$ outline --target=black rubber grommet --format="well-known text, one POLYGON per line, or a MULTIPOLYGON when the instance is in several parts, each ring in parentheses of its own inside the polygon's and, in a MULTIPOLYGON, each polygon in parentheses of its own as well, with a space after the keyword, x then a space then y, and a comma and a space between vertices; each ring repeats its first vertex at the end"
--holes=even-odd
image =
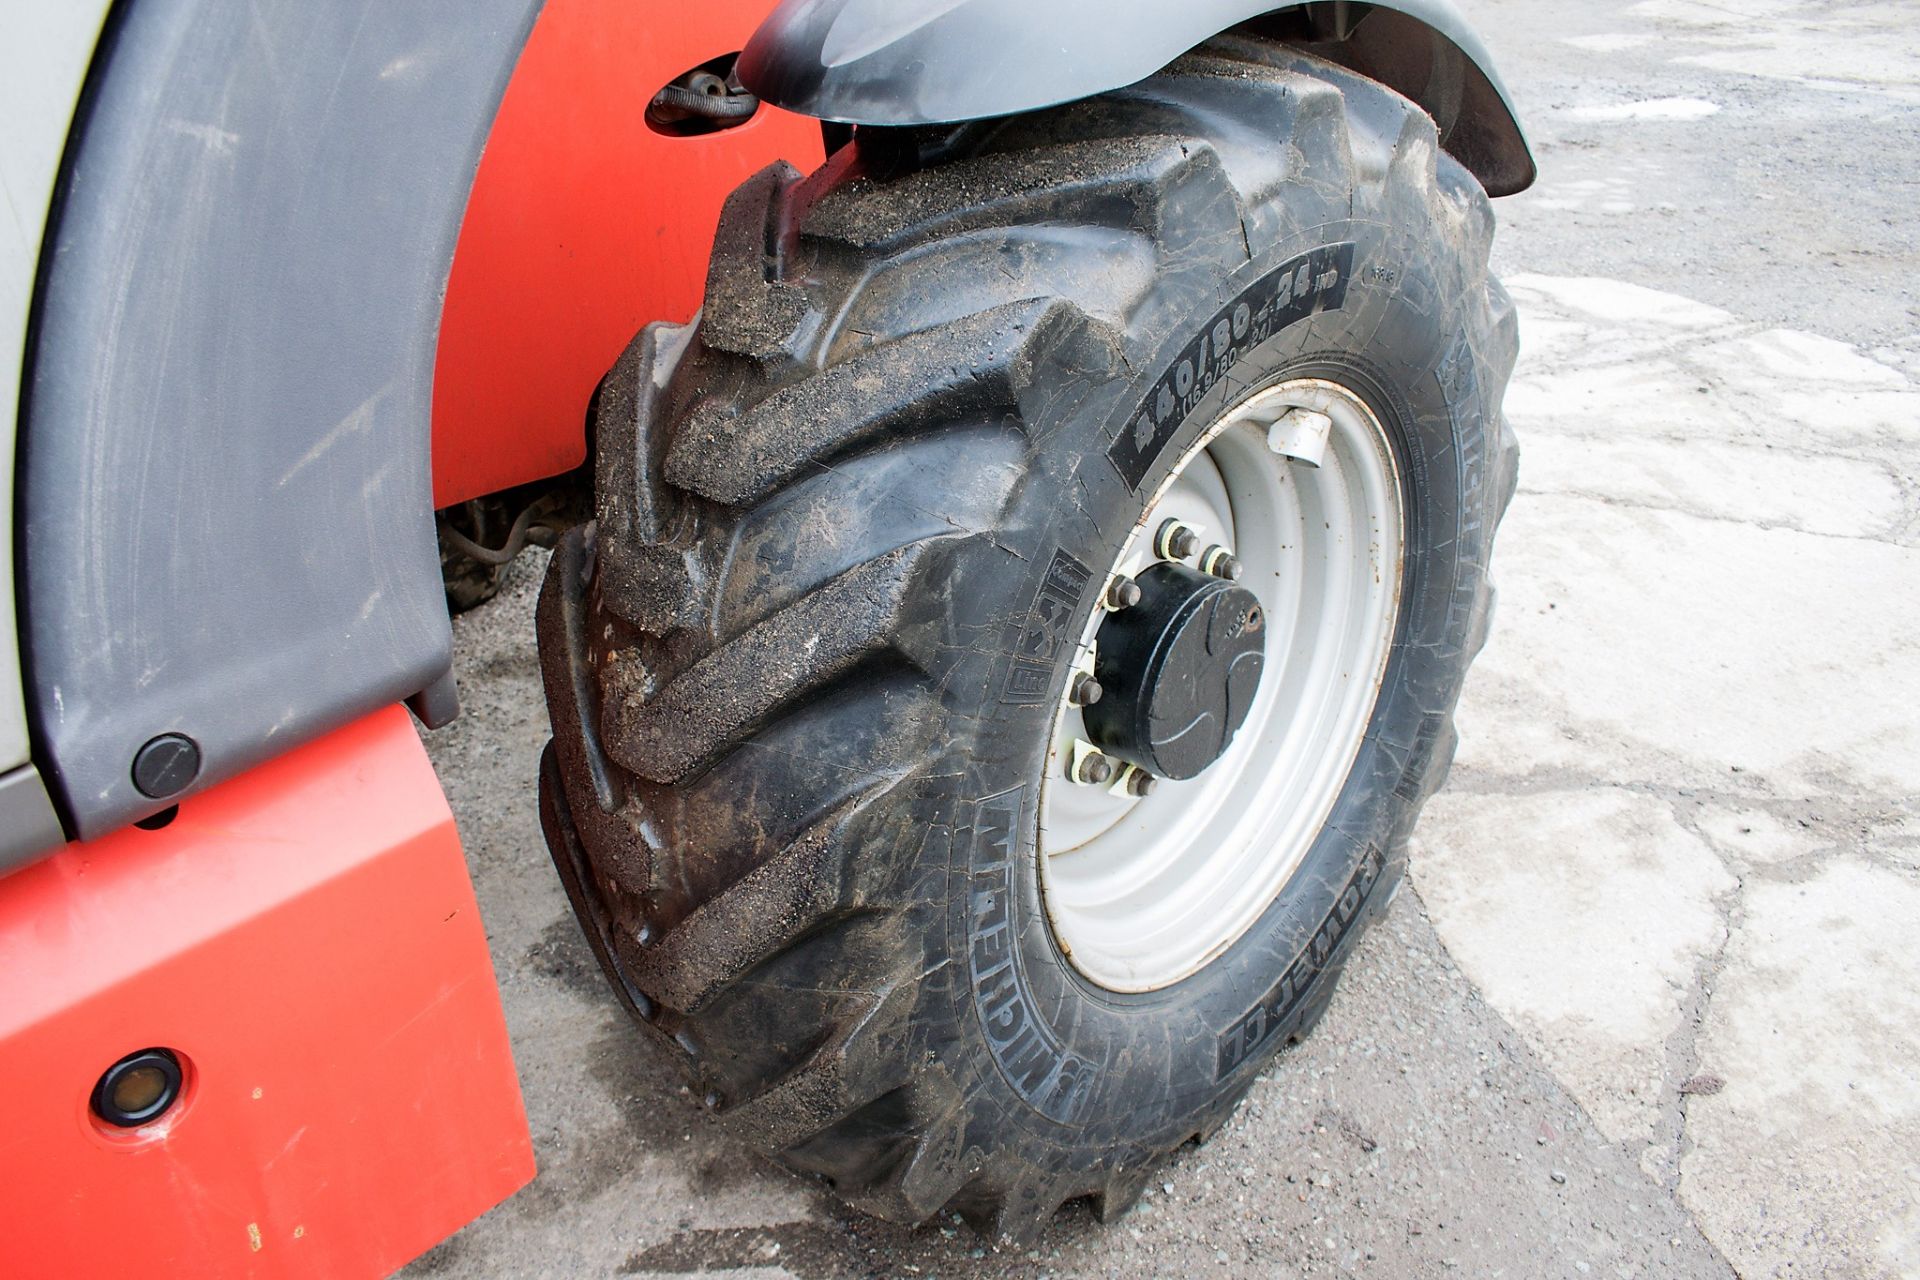
POLYGON ((184 1075, 178 1059, 172 1051, 162 1048, 149 1048, 129 1055, 116 1062, 105 1071, 93 1090, 91 1105, 95 1114, 108 1124, 120 1128, 133 1128, 152 1123, 167 1112, 180 1097, 184 1075), (148 1086, 140 1091, 145 1098, 139 1105, 129 1106, 121 1095, 123 1086, 130 1086, 138 1073, 148 1086))
POLYGON ((201 750, 193 739, 179 733, 168 733, 154 737, 140 748, 132 763, 132 780, 142 794, 154 799, 164 799, 177 795, 191 785, 201 769, 201 750))
POLYGON ((174 804, 158 811, 145 818, 136 820, 133 825, 138 829, 156 831, 166 828, 176 819, 179 813, 179 804, 174 804))

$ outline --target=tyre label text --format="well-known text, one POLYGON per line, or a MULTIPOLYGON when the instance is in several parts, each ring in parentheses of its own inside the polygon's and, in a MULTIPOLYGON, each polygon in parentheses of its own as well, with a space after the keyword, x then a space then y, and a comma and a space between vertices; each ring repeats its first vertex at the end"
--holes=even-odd
POLYGON ((1016 704, 1037 704, 1046 702, 1057 650, 1093 571, 1063 550, 1056 552, 1032 604, 1014 636, 1010 637, 1013 658, 1001 701, 1016 704))
POLYGON ((1015 887, 1014 870, 1023 788, 981 801, 976 807, 968 895, 970 985, 976 1010, 993 1056, 1003 1077, 1029 1105, 1056 1123, 1073 1124, 1080 1118, 1091 1096, 1099 1065, 1067 1052, 1032 1000, 1020 955, 1011 912, 1015 887))
POLYGON ((1196 404, 1250 350, 1287 327, 1313 314, 1343 308, 1356 248, 1352 242, 1325 246, 1295 258, 1264 276, 1218 312, 1174 362, 1107 451, 1110 460, 1130 488, 1137 491, 1154 462, 1196 404))
POLYGON ((1285 1023, 1307 995, 1356 921, 1383 867, 1382 854, 1370 845, 1326 920, 1265 996, 1218 1036, 1216 1081, 1221 1080, 1260 1050, 1285 1023))

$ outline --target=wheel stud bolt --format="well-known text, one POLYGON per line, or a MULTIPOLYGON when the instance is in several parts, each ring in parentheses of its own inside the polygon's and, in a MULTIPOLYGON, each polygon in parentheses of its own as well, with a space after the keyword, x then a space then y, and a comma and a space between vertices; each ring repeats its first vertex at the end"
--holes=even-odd
POLYGON ((1069 701, 1072 705, 1082 707, 1098 703, 1104 692, 1103 686, 1090 674, 1080 673, 1074 677, 1069 690, 1069 701))
POLYGON ((1115 579, 1108 588, 1104 603, 1109 610, 1121 610, 1133 607, 1139 602, 1142 592, 1137 582, 1130 578, 1122 577, 1115 579))
POLYGON ((1199 547, 1199 536, 1192 528, 1176 518, 1170 518, 1162 523, 1154 538, 1154 551, 1159 558, 1167 560, 1184 560, 1193 555, 1199 547))
POLYGON ((1236 581, 1241 577, 1242 567, 1239 561, 1226 547, 1216 544, 1208 547, 1200 558, 1199 567, 1203 572, 1227 580, 1236 581))
POLYGON ((1158 781, 1154 776, 1142 770, 1136 768, 1131 770, 1127 779, 1127 788, 1130 795, 1140 797, 1148 796, 1156 788, 1158 781))
POLYGON ((1072 781, 1090 785, 1099 785, 1108 782, 1113 776, 1113 763, 1108 757, 1096 750, 1079 751, 1069 767, 1069 775, 1072 781))

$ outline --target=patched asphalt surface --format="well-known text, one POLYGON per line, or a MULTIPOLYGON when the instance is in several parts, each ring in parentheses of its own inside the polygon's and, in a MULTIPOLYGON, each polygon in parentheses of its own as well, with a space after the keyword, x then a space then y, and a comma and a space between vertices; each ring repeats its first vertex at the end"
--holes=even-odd
POLYGON ((1920 1101, 1894 943, 1920 921, 1902 913, 1916 883, 1915 742, 1884 708, 1920 693, 1914 402, 1920 328, 1914 285, 1920 165, 1920 8, 1740 0, 1717 4, 1472 0, 1535 137, 1544 177, 1536 191, 1502 204, 1496 268, 1519 281, 1525 353, 1515 418, 1528 459, 1497 565, 1504 611, 1463 710, 1463 761, 1420 832, 1413 881, 1361 947, 1313 1039, 1282 1057, 1211 1144, 1179 1153, 1134 1214, 1107 1228, 1070 1205, 1030 1250, 996 1251, 950 1220, 907 1231, 861 1218, 722 1136, 606 992, 547 861, 533 806, 535 767, 546 729, 531 636, 542 555, 522 557, 501 597, 455 624, 463 718, 427 740, 459 819, 486 919, 542 1172, 531 1186, 414 1265, 419 1275, 1025 1276, 1030 1275, 1724 1276, 1741 1275, 1896 1275, 1920 1272, 1912 1135, 1920 1101), (1836 590, 1836 604, 1800 611, 1734 593, 1696 627, 1660 591, 1662 550, 1725 562, 1736 587, 1762 596, 1770 563, 1836 590), (1693 421, 1702 411, 1675 390, 1728 402, 1698 433, 1655 432, 1622 453, 1571 407, 1593 377, 1631 384, 1650 363, 1669 371, 1637 388, 1636 421, 1693 421), (1795 701, 1796 675, 1728 640, 1726 612, 1749 608, 1810 672, 1825 651, 1849 658, 1822 698, 1857 701, 1817 716, 1795 701), (1760 1010, 1827 997, 1780 978, 1796 963, 1819 964, 1848 1004, 1806 1009, 1822 1040, 1804 1051, 1760 1010), (1882 1197, 1854 1216, 1824 1205, 1794 1151, 1819 1138, 1822 1184, 1864 1169, 1882 1197), (1538 919, 1602 925, 1592 948, 1511 945, 1519 927, 1538 919), (1755 416, 1819 439, 1833 405, 1832 439, 1809 464, 1769 469, 1794 441, 1742 426, 1755 416), (1786 359, 1811 354, 1826 372, 1809 409, 1786 359), (1870 894, 1882 914, 1852 933, 1838 910, 1848 892, 1870 894), (1649 678, 1614 691, 1606 663, 1624 648, 1649 678), (1843 1100, 1824 1110, 1801 1070, 1819 1070, 1843 1100), (1613 706, 1640 717, 1625 729, 1606 721, 1613 706), (1584 629, 1556 632, 1565 607, 1584 629))

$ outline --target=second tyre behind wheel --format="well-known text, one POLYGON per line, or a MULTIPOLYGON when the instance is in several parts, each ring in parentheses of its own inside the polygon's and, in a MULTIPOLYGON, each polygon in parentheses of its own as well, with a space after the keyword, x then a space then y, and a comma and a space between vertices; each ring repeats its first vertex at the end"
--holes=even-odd
POLYGON ((1391 897, 1415 815, 1452 758, 1451 710, 1488 620, 1490 539, 1512 489, 1516 453, 1498 408, 1516 346, 1510 305, 1485 268, 1493 219, 1480 187, 1438 147, 1430 119, 1380 85, 1280 45, 1228 38, 1126 91, 944 135, 868 136, 806 179, 776 166, 729 200, 698 324, 644 330, 597 396, 598 519, 554 554, 539 627, 556 738, 542 767, 543 822, 577 912, 630 1008, 677 1047, 701 1097, 747 1138, 871 1212, 909 1223, 950 1206, 998 1237, 1025 1237, 1067 1199, 1090 1195, 1104 1218, 1130 1205, 1159 1155, 1220 1125, 1265 1063, 1315 1021, 1361 928, 1391 897))

